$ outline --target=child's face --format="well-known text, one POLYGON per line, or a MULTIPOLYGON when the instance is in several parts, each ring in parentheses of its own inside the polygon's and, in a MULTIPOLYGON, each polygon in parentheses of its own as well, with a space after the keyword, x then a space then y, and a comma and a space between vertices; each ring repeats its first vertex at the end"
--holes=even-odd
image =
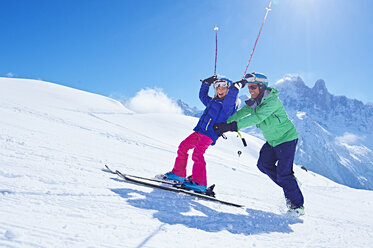
POLYGON ((222 99, 226 96, 228 91, 228 87, 218 86, 216 89, 218 98, 222 99))

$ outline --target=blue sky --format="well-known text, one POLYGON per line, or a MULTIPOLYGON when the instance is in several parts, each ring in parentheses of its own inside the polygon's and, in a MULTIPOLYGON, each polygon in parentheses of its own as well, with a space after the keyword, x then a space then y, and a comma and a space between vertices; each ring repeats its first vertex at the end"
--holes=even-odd
MULTIPOLYGON (((0 76, 40 79, 116 98, 131 98, 142 88, 161 88, 169 97, 181 99, 193 106, 203 108, 198 98, 199 80, 213 74, 214 66, 215 39, 214 26, 218 25, 218 57, 217 72, 237 81, 242 77, 269 1, 259 0, 87 0, 62 0, 42 1, 0 0, 1 7, 0 24, 0 76)), ((312 87, 317 79, 324 79, 330 92, 336 95, 344 95, 367 102, 373 102, 371 71, 373 67, 372 57, 373 32, 371 26, 373 22, 373 0, 275 0, 273 4, 248 71, 257 71, 266 74, 272 84, 288 73, 300 75, 308 86, 312 87)))

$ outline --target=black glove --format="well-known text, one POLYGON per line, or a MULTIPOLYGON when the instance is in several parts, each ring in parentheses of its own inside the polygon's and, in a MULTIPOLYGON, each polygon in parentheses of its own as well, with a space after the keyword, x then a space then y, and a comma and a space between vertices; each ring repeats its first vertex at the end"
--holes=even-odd
POLYGON ((200 80, 201 82, 209 85, 210 86, 213 82, 217 80, 217 76, 215 75, 213 76, 212 76, 208 78, 201 80, 200 80))
POLYGON ((226 123, 218 123, 213 125, 213 127, 214 131, 220 135, 226 132, 231 131, 236 131, 237 133, 238 129, 237 126, 237 122, 235 121, 232 122, 228 124, 226 123))
POLYGON ((247 80, 245 79, 243 79, 239 81, 233 83, 233 86, 237 88, 239 90, 242 88, 244 88, 245 84, 246 86, 247 80))

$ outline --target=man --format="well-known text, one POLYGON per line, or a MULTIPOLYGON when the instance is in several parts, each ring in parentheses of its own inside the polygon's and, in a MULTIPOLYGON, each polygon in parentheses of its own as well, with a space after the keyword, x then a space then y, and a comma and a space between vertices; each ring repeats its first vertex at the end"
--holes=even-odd
POLYGON ((245 101, 246 105, 229 118, 226 123, 219 123, 214 125, 214 129, 217 133, 221 134, 228 131, 236 131, 254 125, 261 129, 266 142, 261 149, 257 165, 260 171, 266 174, 278 185, 283 189, 289 211, 300 215, 304 214, 304 199, 296 180, 293 170, 293 164, 298 138, 298 134, 294 125, 289 119, 281 102, 278 97, 279 91, 274 88, 268 87, 268 80, 266 76, 260 73, 250 73, 245 75, 245 78, 237 83, 241 83, 243 87, 247 82, 251 98, 245 101))

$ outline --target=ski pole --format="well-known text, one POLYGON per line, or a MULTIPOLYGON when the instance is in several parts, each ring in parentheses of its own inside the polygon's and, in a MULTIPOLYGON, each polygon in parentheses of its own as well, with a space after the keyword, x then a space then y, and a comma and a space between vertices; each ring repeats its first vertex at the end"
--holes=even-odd
POLYGON ((260 36, 263 26, 266 20, 268 14, 271 9, 271 7, 272 1, 270 1, 269 5, 266 9, 266 13, 260 28, 258 35, 254 44, 254 46, 251 52, 251 54, 247 65, 244 73, 243 78, 244 79, 248 68, 252 58, 254 52, 260 36))
POLYGON ((214 30, 216 33, 216 38, 215 36, 216 40, 215 38, 216 42, 215 57, 215 61, 214 72, 214 76, 216 75, 216 71, 217 59, 217 41, 218 43, 217 36, 217 31, 220 29, 216 26, 215 25, 214 30))
POLYGON ((248 146, 247 145, 246 140, 244 139, 239 131, 237 131, 237 132, 243 143, 244 147, 248 146))
MULTIPOLYGON (((214 76, 216 76, 216 72, 217 58, 217 41, 218 43, 217 36, 217 32, 219 29, 216 25, 214 28, 214 31, 216 31, 216 35, 215 39, 216 43, 215 53, 215 57, 214 72, 214 76)), ((201 79, 200 81, 202 82, 203 80, 201 79)))

